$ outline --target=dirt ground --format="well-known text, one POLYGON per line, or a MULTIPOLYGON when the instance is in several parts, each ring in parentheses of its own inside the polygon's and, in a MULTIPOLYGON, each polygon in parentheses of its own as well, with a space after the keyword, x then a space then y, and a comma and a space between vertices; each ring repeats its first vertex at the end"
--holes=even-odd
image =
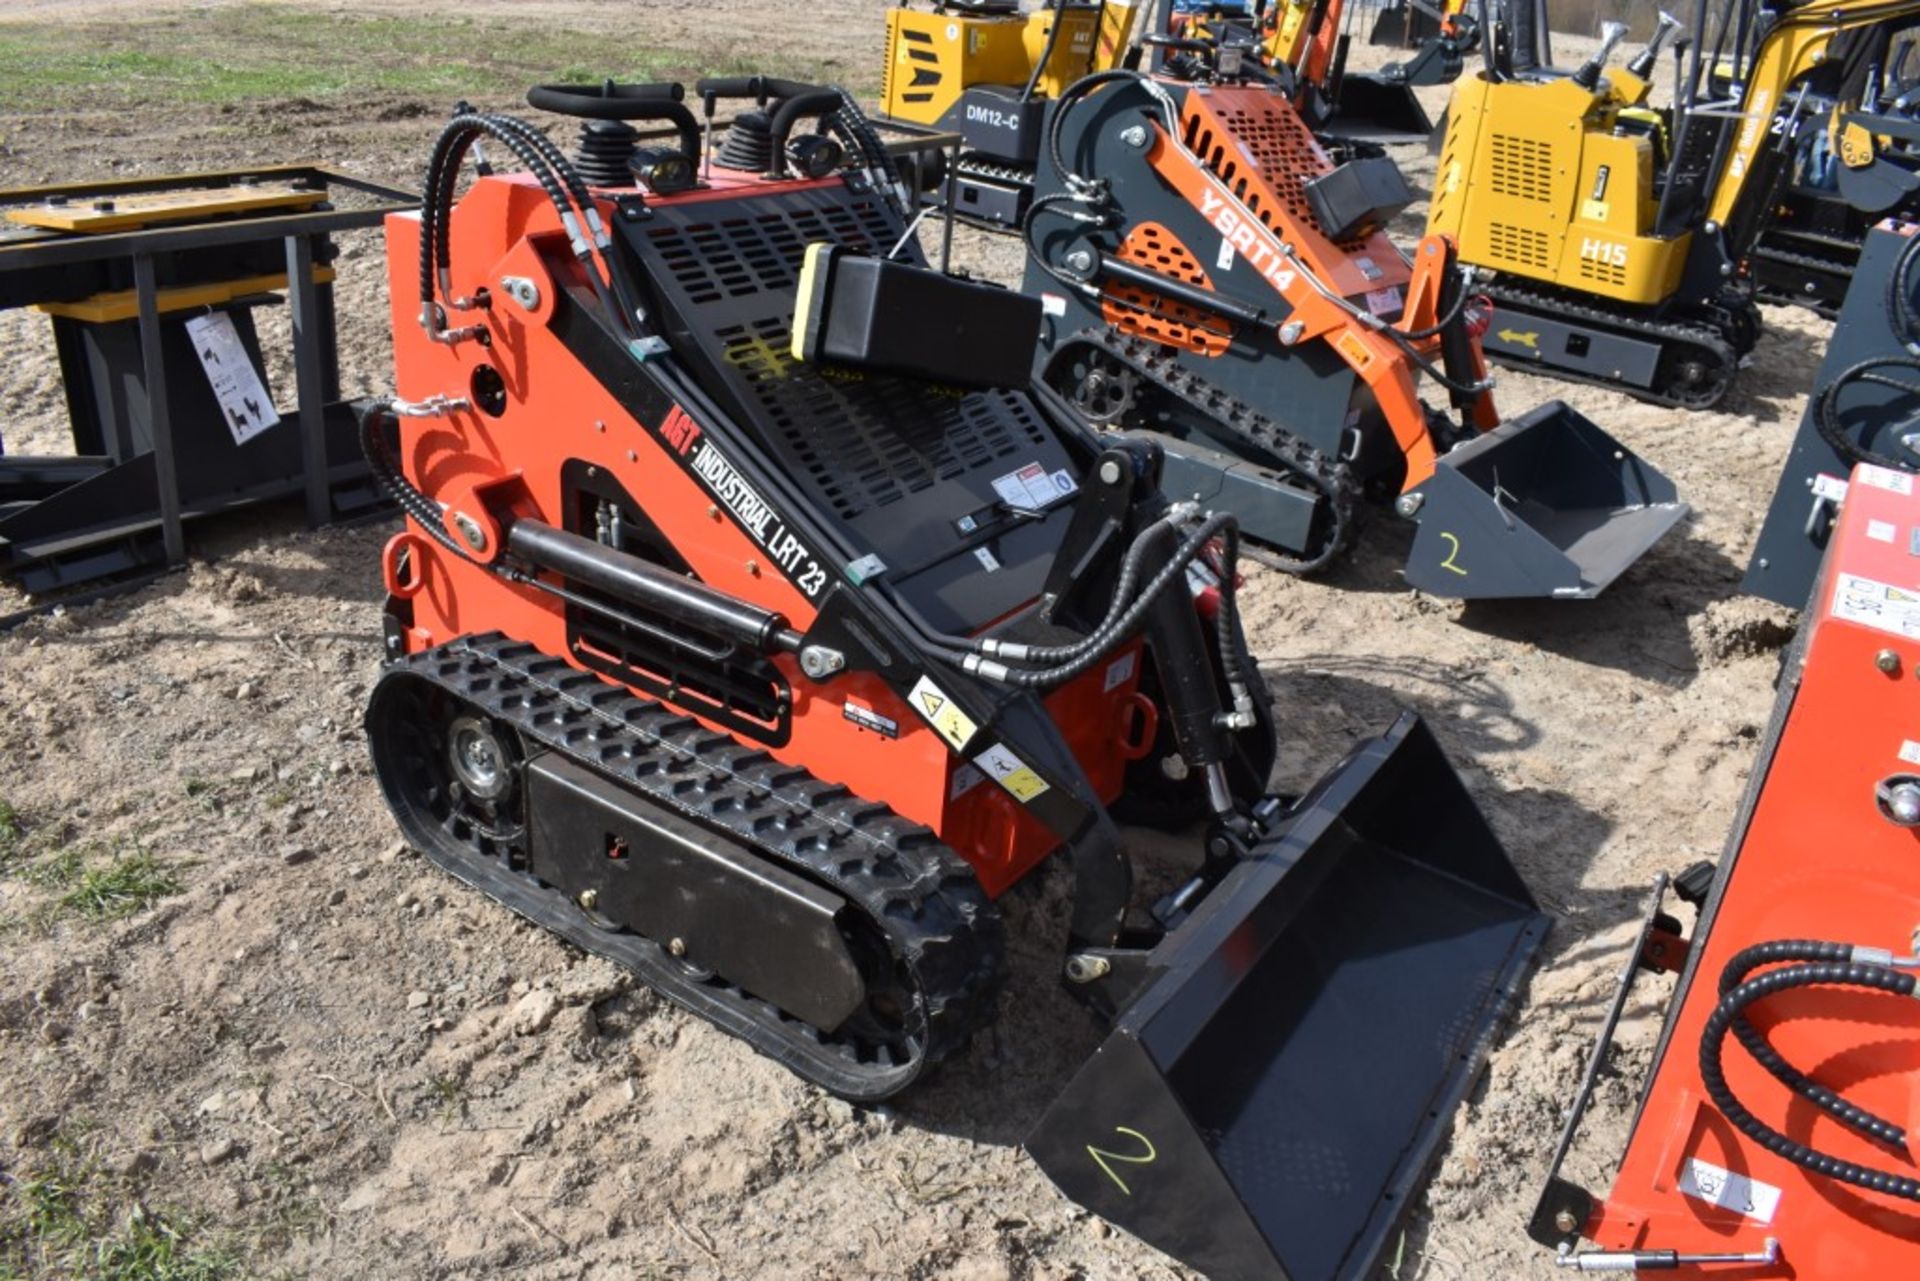
MULTIPOLYGON (((376 554, 389 525, 300 533, 290 511, 205 531, 193 566, 133 595, 34 621, 0 636, 0 792, 25 831, 0 849, 0 1173, 22 1179, 77 1151, 112 1196, 164 1208, 241 1250, 245 1275, 408 1278, 771 1277, 1165 1278, 1189 1274, 1058 1197, 1016 1144, 1100 1034, 1055 986, 1067 877, 1055 869, 1007 896, 1015 969, 998 1030, 897 1106, 860 1111, 831 1099, 445 877, 402 847, 371 778, 357 720, 379 660, 376 554), (175 875, 183 891, 116 923, 51 910, 54 892, 24 873, 68 850, 90 865, 144 850, 175 875)), ((1738 581, 1824 344, 1823 322, 1776 308, 1752 367, 1718 412, 1685 414, 1512 373, 1500 376, 1506 414, 1561 396, 1675 478, 1695 514, 1597 602, 1458 605, 1417 595, 1397 581, 1408 533, 1376 518, 1353 560, 1318 582, 1252 572, 1248 624, 1281 713, 1284 787, 1299 787, 1405 707, 1427 716, 1555 924, 1545 955, 1386 1272, 1398 1281, 1555 1275, 1522 1226, 1652 877, 1718 853, 1752 762, 1792 614, 1737 595, 1738 581)), ((357 103, 251 104, 126 118, 0 116, 0 183, 311 158, 410 185, 447 104, 401 97, 357 103)), ((0 425, 9 453, 58 448, 65 419, 40 317, 0 313, 0 425)), ((1569 1173, 1604 1189, 1647 1063, 1670 979, 1643 982, 1569 1173)), ((390 376, 378 241, 349 239, 339 291, 346 390, 379 390, 390 376)), ((521 3, 499 11, 557 11, 637 40, 654 24, 720 24, 766 5, 521 3)), ((779 13, 781 37, 880 56, 879 0, 830 0, 779 13)), ((1020 267, 1012 241, 963 233, 961 261, 1004 280, 1020 267)), ((93 0, 12 0, 27 16, 136 8, 93 0)), ((1423 190, 1433 163, 1417 145, 1395 155, 1423 190)))

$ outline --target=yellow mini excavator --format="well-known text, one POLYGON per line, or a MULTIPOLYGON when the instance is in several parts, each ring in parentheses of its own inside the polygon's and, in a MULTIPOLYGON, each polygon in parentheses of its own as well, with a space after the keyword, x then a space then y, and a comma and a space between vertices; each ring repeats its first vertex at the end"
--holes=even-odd
POLYGON ((960 133, 964 146, 954 184, 954 212, 991 225, 1017 226, 1026 209, 1046 104, 1064 88, 1087 74, 1117 66, 1129 48, 1144 0, 1046 0, 1032 12, 1022 12, 1019 0, 937 0, 929 6, 902 3, 888 11, 887 53, 881 100, 882 122, 910 129, 960 133))
POLYGON ((1495 30, 1482 42, 1488 64, 1455 87, 1427 228, 1454 237, 1463 260, 1484 269, 1496 312, 1484 349, 1496 361, 1620 389, 1648 401, 1697 408, 1717 403, 1757 341, 1760 323, 1746 266, 1787 179, 1797 134, 1840 115, 1813 116, 1821 102, 1858 103, 1881 73, 1891 33, 1920 13, 1920 0, 1838 0, 1770 8, 1755 0, 1698 0, 1691 25, 1698 38, 1675 42, 1675 105, 1655 108, 1648 99, 1661 48, 1683 25, 1664 13, 1653 40, 1622 69, 1606 65, 1628 29, 1608 22, 1601 50, 1571 73, 1512 66, 1503 55, 1513 44, 1495 30))

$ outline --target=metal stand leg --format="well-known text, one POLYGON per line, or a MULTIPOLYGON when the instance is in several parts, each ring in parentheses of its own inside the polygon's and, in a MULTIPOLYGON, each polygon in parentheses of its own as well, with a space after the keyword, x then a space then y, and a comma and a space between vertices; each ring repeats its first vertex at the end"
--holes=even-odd
POLYGON ((186 553, 169 403, 154 259, 150 253, 136 253, 133 257, 134 274, 149 429, 152 441, 164 548, 169 566, 183 565, 186 553))
POLYGON ((325 391, 322 364, 322 321, 317 290, 313 278, 313 246, 306 236, 290 236, 286 240, 289 290, 307 517, 309 526, 315 528, 328 524, 332 516, 324 422, 325 391))

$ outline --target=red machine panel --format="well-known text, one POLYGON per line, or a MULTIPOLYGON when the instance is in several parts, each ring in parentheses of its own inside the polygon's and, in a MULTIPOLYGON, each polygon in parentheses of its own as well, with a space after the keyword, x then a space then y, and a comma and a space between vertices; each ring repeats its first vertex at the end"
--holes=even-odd
MULTIPOLYGON (((1852 480, 1823 574, 1808 608, 1802 645, 1789 658, 1774 719, 1737 835, 1703 914, 1691 966, 1614 1188, 1586 1232, 1606 1250, 1678 1252, 1672 1263, 1643 1259, 1638 1266, 1712 1277, 1888 1278, 1920 1275, 1920 1183, 1893 1195, 1807 1168, 1806 1150, 1905 1180, 1920 1179, 1920 1169, 1904 1142, 1869 1139, 1769 1073, 1733 1034, 1717 1040, 1727 1086, 1757 1122, 1786 1141, 1764 1140, 1709 1097, 1702 1036, 1722 999, 1722 973, 1741 950, 1775 940, 1823 940, 1885 950, 1897 959, 1913 953, 1920 909, 1920 810, 1907 810, 1903 784, 1920 781, 1920 501, 1911 475, 1862 466, 1852 480), (1773 1262, 1687 1262, 1689 1255, 1767 1255, 1769 1237, 1779 1244, 1773 1262)), ((1746 1005, 1747 1016, 1789 1068, 1902 1130, 1920 1123, 1920 1001, 1838 981, 1791 986, 1746 1005)), ((1915 972, 1897 962, 1879 968, 1894 976, 1915 972)))

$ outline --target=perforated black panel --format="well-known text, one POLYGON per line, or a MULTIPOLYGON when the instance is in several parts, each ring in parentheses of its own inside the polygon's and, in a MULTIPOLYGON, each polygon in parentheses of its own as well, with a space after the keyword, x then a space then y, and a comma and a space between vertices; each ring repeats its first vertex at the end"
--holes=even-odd
MULTIPOLYGON (((954 524, 997 503, 992 480, 1037 461, 1050 471, 1077 469, 1025 391, 962 391, 913 378, 796 361, 788 346, 800 274, 808 244, 825 241, 864 254, 887 254, 905 230, 884 202, 839 186, 769 190, 729 199, 658 203, 643 222, 622 224, 642 264, 675 352, 766 455, 847 529, 862 551, 877 552, 893 571, 896 586, 919 574, 915 601, 945 626, 976 625, 1036 595, 1066 515, 1065 503, 1046 521, 1017 524, 992 544, 997 568, 984 574, 954 524)), ((917 243, 908 242, 899 257, 923 264, 917 243)), ((931 314, 918 322, 939 327, 943 318, 931 314)))
POLYGON ((847 520, 901 501, 998 462, 994 475, 1016 468, 1049 442, 1049 435, 1025 396, 991 391, 958 396, 936 390, 930 401, 927 387, 897 378, 846 371, 829 375, 794 360, 788 346, 790 331, 786 321, 768 319, 749 326, 732 326, 716 334, 730 366, 739 372, 754 398, 837 513, 847 520))

